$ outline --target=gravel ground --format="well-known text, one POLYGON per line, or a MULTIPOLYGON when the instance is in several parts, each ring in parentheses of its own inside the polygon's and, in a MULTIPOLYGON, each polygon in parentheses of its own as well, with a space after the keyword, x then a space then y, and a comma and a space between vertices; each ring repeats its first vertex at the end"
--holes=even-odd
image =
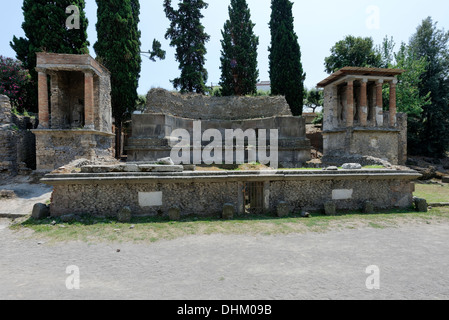
POLYGON ((6 228, 7 220, 0 220, 0 299, 55 299, 70 300, 96 299, 105 300, 113 299, 188 300, 260 300, 365 299, 449 299, 449 223, 409 225, 393 229, 362 229, 276 236, 226 236, 222 235, 196 236, 150 244, 91 244, 76 242, 56 244, 39 243, 24 231, 16 232, 6 228), (367 267, 373 265, 378 266, 380 273, 380 290, 370 290, 366 288, 367 267), (67 266, 78 266, 80 274, 80 290, 68 290, 66 286, 67 266))
POLYGON ((9 215, 13 216, 16 215, 28 215, 32 212, 34 204, 39 203, 46 203, 51 198, 52 187, 44 184, 30 184, 27 178, 17 178, 13 180, 2 180, 0 177, 0 190, 12 190, 16 195, 16 197, 12 199, 0 199, 0 216, 9 215))

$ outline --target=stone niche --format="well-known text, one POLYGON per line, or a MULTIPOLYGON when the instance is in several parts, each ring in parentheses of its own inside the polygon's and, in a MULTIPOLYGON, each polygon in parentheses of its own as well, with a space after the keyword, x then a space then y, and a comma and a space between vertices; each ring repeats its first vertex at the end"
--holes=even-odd
POLYGON ((323 162, 338 165, 365 157, 372 157, 388 161, 394 165, 404 165, 407 160, 407 114, 397 113, 396 100, 397 75, 403 74, 404 70, 390 69, 345 67, 330 76, 318 84, 318 87, 324 88, 324 112, 323 127, 324 153, 323 162), (389 105, 384 107, 382 89, 388 85, 390 90, 389 105))
MULTIPOLYGON (((143 114, 135 114, 132 118, 132 136, 129 140, 126 149, 128 153, 128 161, 135 162, 155 161, 161 158, 170 157, 171 153, 170 138, 174 130, 185 129, 190 133, 191 141, 191 156, 190 163, 194 163, 193 156, 195 145, 200 145, 203 151, 209 142, 195 141, 194 126, 195 122, 201 121, 201 134, 210 129, 219 130, 223 138, 222 145, 226 146, 225 135, 226 130, 233 130, 240 129, 244 131, 251 129, 258 131, 265 130, 267 139, 266 144, 268 152, 271 152, 270 130, 278 130, 279 139, 278 144, 278 164, 283 168, 300 167, 311 159, 311 148, 310 141, 306 136, 306 129, 305 119, 301 117, 293 117, 289 107, 284 97, 210 97, 193 94, 182 95, 177 93, 173 93, 160 89, 152 89, 148 95, 147 100, 147 111, 143 114)), ((245 144, 245 163, 248 162, 249 145, 245 144)), ((235 160, 236 158, 236 145, 232 146, 235 160)))
POLYGON ((110 74, 108 70, 89 55, 52 54, 48 53, 37 53, 37 64, 39 96, 39 125, 37 130, 33 130, 36 136, 37 170, 51 171, 79 158, 85 158, 92 161, 103 158, 111 157, 113 153, 112 115, 110 91, 111 91, 110 74))

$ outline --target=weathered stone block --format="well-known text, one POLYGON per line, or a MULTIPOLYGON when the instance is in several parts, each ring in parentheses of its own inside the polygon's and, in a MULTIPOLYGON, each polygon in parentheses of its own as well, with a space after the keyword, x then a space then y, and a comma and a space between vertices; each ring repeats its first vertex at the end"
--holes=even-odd
POLYGON ((419 212, 428 212, 428 204, 426 199, 418 198, 414 198, 414 202, 416 210, 419 212))
POLYGON ((362 169, 362 165, 357 163, 345 163, 347 164, 343 164, 342 168, 346 170, 360 170, 362 169))
POLYGON ((12 199, 16 197, 16 195, 14 191, 12 190, 0 190, 0 198, 12 199))
POLYGON ((175 164, 171 158, 170 157, 159 159, 157 160, 158 164, 164 165, 168 165, 172 166, 175 165, 175 164))
POLYGON ((32 213, 32 218, 36 220, 42 220, 48 218, 50 215, 50 211, 48 206, 44 204, 39 203, 34 205, 32 213))
POLYGON ((123 207, 117 214, 117 218, 119 222, 126 223, 130 222, 132 217, 132 211, 130 207, 123 207))
POLYGON ((181 218, 181 212, 180 208, 176 207, 171 207, 168 212, 168 213, 170 220, 175 221, 179 221, 181 218))
POLYGON ((290 208, 288 203, 282 201, 281 203, 280 201, 277 207, 277 216, 281 218, 284 217, 288 216, 290 213, 290 208))
POLYGON ((225 204, 223 208, 223 211, 222 218, 226 220, 231 220, 233 219, 236 212, 236 210, 233 204, 225 204))
POLYGON ((337 211, 337 208, 335 203, 333 202, 326 202, 324 205, 324 210, 326 215, 331 216, 336 215, 337 211))

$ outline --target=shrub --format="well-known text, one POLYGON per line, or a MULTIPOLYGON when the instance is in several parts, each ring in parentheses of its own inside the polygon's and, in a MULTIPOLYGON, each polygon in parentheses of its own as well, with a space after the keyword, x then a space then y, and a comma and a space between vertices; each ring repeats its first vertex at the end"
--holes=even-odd
POLYGON ((0 94, 8 96, 10 98, 12 106, 22 112, 24 111, 24 107, 26 99, 26 92, 25 87, 30 81, 30 76, 27 70, 24 70, 20 62, 11 58, 0 56, 0 94))

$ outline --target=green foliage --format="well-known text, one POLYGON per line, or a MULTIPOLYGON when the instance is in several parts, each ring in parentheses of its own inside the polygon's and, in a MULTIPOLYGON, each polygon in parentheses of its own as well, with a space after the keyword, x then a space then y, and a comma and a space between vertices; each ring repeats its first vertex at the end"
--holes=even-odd
POLYGON ((11 102, 13 109, 17 109, 19 112, 23 112, 25 107, 25 103, 27 95, 26 88, 30 80, 30 77, 28 71, 22 68, 22 64, 18 61, 13 59, 0 56, 0 94, 8 96, 11 102))
POLYGON ((449 32, 437 29, 437 23, 434 23, 430 17, 424 20, 410 40, 409 46, 412 55, 418 59, 425 59, 428 64, 425 72, 421 74, 421 82, 419 86, 420 96, 425 96, 430 92, 431 103, 427 105, 423 106, 423 111, 420 118, 421 125, 418 137, 419 148, 417 152, 423 155, 438 157, 444 156, 445 152, 449 149, 449 44, 449 32))
POLYGON ((144 112, 146 108, 146 105, 147 99, 145 95, 138 95, 138 97, 136 101, 136 105, 135 110, 142 112, 144 112))
POLYGON ((16 53, 16 58, 22 62, 23 68, 29 70, 32 79, 26 87, 28 94, 27 98, 24 102, 24 107, 33 112, 37 112, 37 72, 35 71, 36 63, 36 52, 44 52, 75 54, 81 54, 88 53, 88 49, 89 43, 87 39, 87 31, 88 21, 84 13, 85 4, 85 0, 60 0, 56 1, 40 0, 24 0, 22 8, 24 16, 24 21, 22 25, 25 34, 25 38, 21 37, 20 38, 14 37, 10 44, 16 53), (67 29, 66 25, 66 21, 69 16, 66 12, 66 8, 71 5, 78 6, 80 13, 80 29, 67 29))
POLYGON ((301 53, 298 41, 298 37, 294 31, 294 20, 292 12, 293 3, 289 0, 272 0, 271 8, 272 10, 270 22, 271 38, 271 45, 269 49, 269 64, 272 95, 284 95, 294 116, 302 116, 304 96, 304 82, 306 74, 303 71, 301 60, 301 53))
POLYGON ((330 74, 335 72, 344 67, 369 67, 380 68, 385 67, 382 55, 374 46, 373 38, 368 38, 356 37, 349 35, 345 39, 338 42, 331 49, 331 55, 325 58, 325 71, 330 74))
POLYGON ((202 16, 201 10, 207 8, 208 4, 202 0, 181 0, 176 11, 171 4, 171 0, 164 0, 164 9, 166 16, 170 21, 170 25, 164 37, 171 40, 170 45, 176 48, 176 59, 179 63, 179 69, 182 71, 180 77, 171 81, 176 89, 180 89, 181 92, 194 92, 204 94, 206 93, 206 83, 208 78, 208 74, 204 66, 206 60, 205 56, 207 52, 205 45, 209 40, 210 36, 204 32, 204 27, 201 23, 202 16))
MULTIPOLYGON (((422 127, 421 115, 424 107, 430 104, 430 91, 421 96, 420 86, 422 82, 421 75, 425 73, 429 64, 424 57, 419 58, 415 56, 410 47, 403 42, 398 52, 394 52, 395 44, 393 38, 389 39, 386 37, 381 46, 378 47, 378 51, 382 56, 383 62, 386 67, 405 70, 403 74, 398 76, 397 95, 397 107, 398 111, 408 114, 408 150, 410 154, 418 154, 421 150, 421 143, 420 138, 422 127)), ((385 86, 383 94, 384 96, 384 105, 387 106, 389 99, 389 86, 385 86)))
POLYGON ((138 29, 140 6, 138 0, 113 0, 107 1, 97 0, 97 15, 98 21, 96 26, 98 39, 94 46, 97 55, 97 59, 111 72, 111 89, 112 111, 117 127, 120 127, 122 122, 126 120, 134 110, 138 96, 137 91, 141 68, 140 44, 140 32, 138 29))
POLYGON ((324 116, 323 112, 319 112, 316 117, 312 122, 312 124, 316 125, 324 123, 323 122, 324 116))
POLYGON ((156 57, 160 59, 160 60, 164 60, 166 57, 166 51, 162 50, 162 46, 160 42, 155 39, 154 38, 152 46, 152 50, 148 53, 150 53, 150 55, 149 59, 154 62, 156 61, 155 59, 156 57))
POLYGON ((255 36, 253 31, 255 24, 252 23, 249 9, 246 0, 232 0, 229 9, 229 20, 227 20, 222 31, 223 38, 221 41, 222 48, 221 55, 221 77, 222 95, 227 96, 235 95, 239 96, 251 94, 256 94, 257 90, 256 87, 258 80, 259 72, 257 68, 257 49, 259 42, 259 38, 255 36))
POLYGON ((309 90, 306 89, 304 94, 305 98, 304 101, 304 105, 308 108, 312 109, 315 114, 316 109, 324 106, 324 92, 325 91, 314 88, 309 90))

